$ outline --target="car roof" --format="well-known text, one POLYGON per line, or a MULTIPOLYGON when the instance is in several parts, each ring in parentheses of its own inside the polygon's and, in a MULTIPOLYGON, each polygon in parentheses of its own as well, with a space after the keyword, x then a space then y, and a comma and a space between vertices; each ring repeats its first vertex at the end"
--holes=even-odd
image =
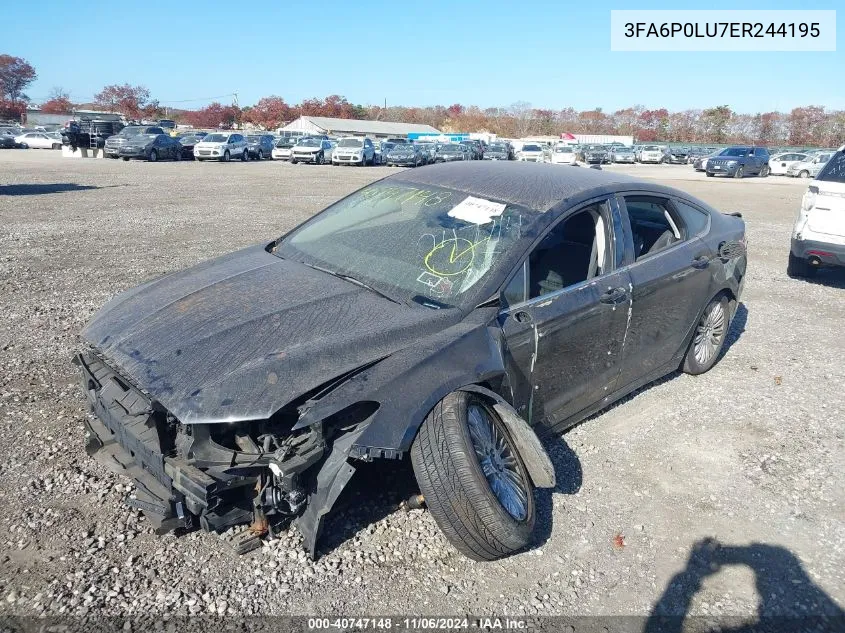
POLYGON ((677 193, 670 189, 615 172, 575 167, 564 168, 554 165, 514 161, 503 162, 493 161, 469 161, 461 163, 438 164, 389 176, 386 180, 400 181, 412 184, 431 185, 458 190, 477 197, 499 200, 531 209, 545 211, 565 200, 579 198, 595 190, 634 189, 642 188, 657 192, 677 193))

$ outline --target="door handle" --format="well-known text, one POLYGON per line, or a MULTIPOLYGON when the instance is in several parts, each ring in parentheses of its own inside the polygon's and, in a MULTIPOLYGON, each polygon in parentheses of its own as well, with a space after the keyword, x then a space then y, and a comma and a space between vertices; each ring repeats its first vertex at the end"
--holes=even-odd
POLYGON ((709 265, 710 258, 706 256, 699 256, 692 260, 691 267, 698 269, 703 269, 708 267, 709 265))
POLYGON ((518 322, 523 323, 527 323, 531 321, 531 317, 529 313, 524 310, 520 310, 513 315, 514 319, 518 322))
POLYGON ((623 302, 627 297, 627 291, 621 287, 609 289, 601 295, 600 300, 601 303, 610 304, 617 304, 623 302))

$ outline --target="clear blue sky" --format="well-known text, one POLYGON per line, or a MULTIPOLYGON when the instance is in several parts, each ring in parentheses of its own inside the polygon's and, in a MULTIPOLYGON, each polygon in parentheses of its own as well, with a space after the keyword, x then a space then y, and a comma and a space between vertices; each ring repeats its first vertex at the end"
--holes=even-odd
POLYGON ((199 0, 150 0, 133 6, 122 2, 44 0, 6 3, 0 52, 24 57, 37 68, 38 79, 26 92, 38 102, 56 86, 64 87, 75 101, 87 101, 107 83, 144 84, 162 104, 190 108, 201 107, 212 97, 238 92, 240 105, 250 105, 263 96, 278 94, 292 104, 305 98, 341 94, 353 103, 398 105, 473 104, 488 108, 525 100, 537 108, 616 109, 637 104, 673 110, 727 104, 739 112, 758 112, 812 104, 845 110, 845 48, 842 35, 845 6, 839 1, 769 2, 763 9, 838 9, 837 52, 775 53, 632 53, 609 51, 610 9, 715 9, 700 2, 546 2, 488 0, 483 2, 427 0, 421 2, 391 1, 280 0, 225 3, 199 0), (85 33, 98 34, 84 47, 75 38, 85 33))

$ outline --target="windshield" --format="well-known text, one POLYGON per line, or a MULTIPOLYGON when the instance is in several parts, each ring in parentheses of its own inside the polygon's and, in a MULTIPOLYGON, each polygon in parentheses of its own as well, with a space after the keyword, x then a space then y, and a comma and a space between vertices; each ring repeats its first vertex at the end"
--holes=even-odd
POLYGON ((585 150, 590 151, 604 151, 605 149, 606 148, 600 145, 589 145, 585 147, 585 150))
POLYGON ((300 140, 297 144, 298 146, 309 147, 320 147, 322 142, 321 140, 317 139, 310 138, 308 139, 304 139, 300 140))
POLYGON ((572 153, 573 151, 571 147, 565 146, 559 146, 555 148, 555 152, 560 153, 572 153))
POLYGON ((489 145, 488 150, 488 151, 493 152, 505 152, 506 150, 506 146, 502 144, 497 144, 496 143, 489 145))
POLYGON ((260 142, 262 137, 257 135, 251 135, 247 136, 247 141, 251 143, 258 143, 260 142))
POLYGON ((530 239, 526 230, 537 212, 513 205, 468 197, 466 193, 444 188, 393 181, 383 181, 369 185, 336 203, 285 238, 275 251, 278 256, 325 268, 338 273, 351 276, 380 290, 389 296, 404 301, 421 297, 429 297, 446 304, 457 305, 483 289, 488 281, 498 285, 519 254, 513 245, 523 237, 530 239))
POLYGON ((748 155, 750 150, 747 148, 726 148, 719 153, 720 156, 726 156, 739 157, 748 155))
POLYGON ((289 148, 293 146, 293 141, 292 141, 288 139, 282 139, 276 143, 275 147, 280 148, 289 148))
POLYGON ((839 151, 830 159, 822 169, 817 177, 817 180, 829 182, 845 183, 845 152, 839 151))
POLYGON ((657 146, 644 146, 641 151, 660 151, 660 148, 657 146))
POLYGON ((119 134, 121 136, 133 136, 142 133, 142 131, 147 129, 139 126, 130 126, 122 129, 119 134))
POLYGON ((616 154, 620 154, 633 153, 632 149, 624 147, 617 147, 613 150, 616 154))
POLYGON ((203 142, 224 143, 228 142, 229 136, 224 134, 208 134, 203 138, 203 142))
POLYGON ((522 151, 527 152, 533 152, 542 151, 542 150, 539 145, 534 145, 528 144, 530 145, 524 145, 522 151))
POLYGON ((360 139, 350 138, 342 139, 338 142, 338 147, 362 147, 363 143, 360 139))
POLYGON ((438 150, 442 153, 459 153, 462 151, 460 147, 455 145, 445 145, 438 150))

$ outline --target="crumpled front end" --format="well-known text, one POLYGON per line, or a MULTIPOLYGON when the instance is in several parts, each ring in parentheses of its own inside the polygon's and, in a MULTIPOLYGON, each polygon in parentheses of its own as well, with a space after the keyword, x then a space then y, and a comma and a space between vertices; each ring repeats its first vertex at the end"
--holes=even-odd
POLYGON ((217 424, 183 424, 94 350, 75 356, 74 361, 81 370, 82 385, 93 415, 86 420, 86 451, 114 471, 132 477, 137 491, 128 504, 143 511, 158 533, 199 528, 208 531, 222 531, 236 524, 251 523, 254 531, 260 534, 283 522, 295 520, 314 556, 323 518, 355 470, 347 460, 352 442, 365 430, 369 416, 379 407, 374 402, 355 405, 307 427, 294 429, 302 411, 306 411, 320 394, 309 394, 266 420, 217 424))

